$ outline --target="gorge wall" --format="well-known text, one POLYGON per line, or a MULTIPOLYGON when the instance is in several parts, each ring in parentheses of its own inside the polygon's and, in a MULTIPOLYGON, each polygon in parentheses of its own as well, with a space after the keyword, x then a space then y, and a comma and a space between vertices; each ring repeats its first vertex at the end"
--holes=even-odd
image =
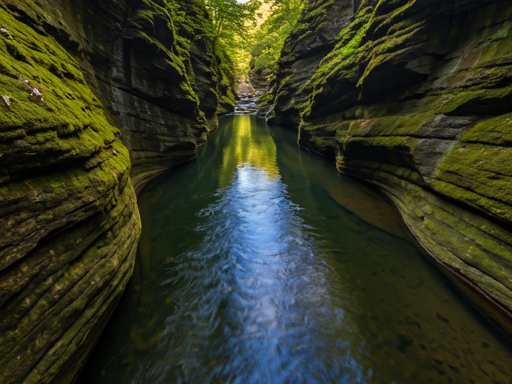
POLYGON ((230 109, 234 103, 234 80, 222 54, 214 50, 212 40, 206 35, 207 15, 199 2, 150 0, 0 0, 0 383, 62 383, 71 382, 93 346, 119 298, 133 270, 135 253, 141 229, 135 194, 152 178, 195 156, 210 130, 215 128, 217 115, 230 109))
POLYGON ((285 44, 273 90, 273 110, 268 115, 270 122, 292 122, 291 127, 298 130, 300 144, 335 160, 339 170, 375 185, 394 201, 405 221, 434 262, 485 315, 511 337, 512 333, 512 43, 512 3, 499 0, 466 0, 452 1, 430 0, 310 0, 294 31, 285 44))

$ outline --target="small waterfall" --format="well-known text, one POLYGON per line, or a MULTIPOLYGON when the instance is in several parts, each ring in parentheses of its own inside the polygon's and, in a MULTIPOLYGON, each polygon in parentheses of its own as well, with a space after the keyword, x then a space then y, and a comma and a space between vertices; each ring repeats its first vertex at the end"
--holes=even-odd
POLYGON ((243 96, 236 102, 234 114, 237 115, 246 115, 244 114, 255 115, 257 112, 257 107, 256 100, 257 102, 257 97, 249 96, 243 96))
POLYGON ((241 81, 238 87, 238 93, 239 97, 235 106, 234 115, 254 115, 258 112, 258 108, 256 103, 258 98, 254 89, 247 77, 244 77, 241 81))

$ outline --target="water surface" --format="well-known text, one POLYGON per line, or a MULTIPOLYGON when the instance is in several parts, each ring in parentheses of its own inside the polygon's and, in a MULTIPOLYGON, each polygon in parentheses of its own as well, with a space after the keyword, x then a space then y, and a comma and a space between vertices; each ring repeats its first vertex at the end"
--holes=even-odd
POLYGON ((250 116, 223 117, 219 130, 213 134, 195 162, 180 167, 140 196, 143 229, 134 276, 114 318, 79 379, 83 383, 403 383, 512 383, 512 350, 464 301, 408 242, 390 206, 372 191, 337 173, 332 163, 298 148, 293 133, 279 129, 269 129, 263 120, 250 116))

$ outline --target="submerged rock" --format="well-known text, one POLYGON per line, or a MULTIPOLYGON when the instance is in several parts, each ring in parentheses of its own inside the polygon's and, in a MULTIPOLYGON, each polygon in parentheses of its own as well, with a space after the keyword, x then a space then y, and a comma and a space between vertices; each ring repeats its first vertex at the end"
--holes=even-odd
POLYGON ((512 130, 512 8, 510 2, 499 0, 431 1, 391 0, 354 2, 346 0, 312 0, 286 45, 280 63, 273 108, 277 120, 286 119, 298 127, 300 144, 336 160, 339 170, 376 185, 395 202, 405 221, 434 262, 493 322, 512 336, 512 202, 511 197, 512 155, 510 135, 512 130), (307 42, 322 37, 314 25, 334 26, 338 21, 344 25, 331 48, 319 58, 305 49, 307 42), (315 61, 309 72, 300 79, 296 74, 297 59, 315 61), (335 5, 345 10, 345 17, 334 22, 332 14, 318 12, 322 7, 326 9, 335 5))

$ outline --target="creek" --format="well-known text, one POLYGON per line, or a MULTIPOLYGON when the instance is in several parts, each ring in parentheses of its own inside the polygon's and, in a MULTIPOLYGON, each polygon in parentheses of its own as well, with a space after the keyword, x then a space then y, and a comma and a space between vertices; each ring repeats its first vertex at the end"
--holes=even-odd
POLYGON ((196 160, 176 169, 163 179, 145 189, 139 199, 143 228, 134 274, 114 316, 81 374, 78 383, 237 383, 250 384, 283 383, 512 383, 512 347, 451 286, 410 242, 391 205, 376 192, 337 172, 332 162, 298 147, 295 134, 286 130, 267 126, 264 120, 251 115, 222 117, 220 128, 212 134, 196 160))

